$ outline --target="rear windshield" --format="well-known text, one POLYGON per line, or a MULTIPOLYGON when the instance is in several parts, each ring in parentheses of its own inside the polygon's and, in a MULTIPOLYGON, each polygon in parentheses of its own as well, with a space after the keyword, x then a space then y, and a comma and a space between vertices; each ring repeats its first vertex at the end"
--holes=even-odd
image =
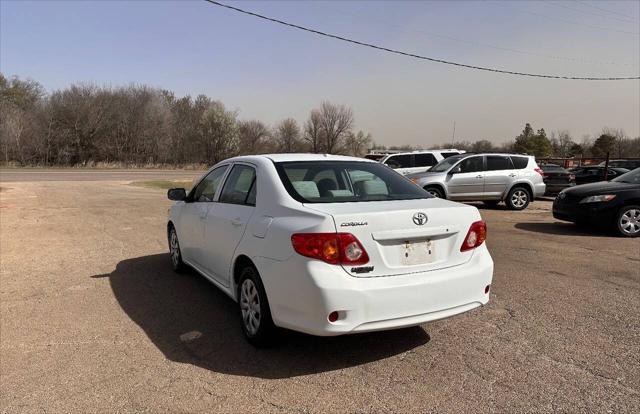
POLYGON ((541 167, 543 171, 554 172, 563 172, 566 170, 560 166, 556 165, 545 165, 541 167))
POLYGON ((382 164, 368 162, 348 161, 304 161, 302 162, 285 162, 275 163, 280 178, 288 192, 294 199, 304 203, 326 203, 421 199, 432 198, 428 193, 397 173, 382 164))

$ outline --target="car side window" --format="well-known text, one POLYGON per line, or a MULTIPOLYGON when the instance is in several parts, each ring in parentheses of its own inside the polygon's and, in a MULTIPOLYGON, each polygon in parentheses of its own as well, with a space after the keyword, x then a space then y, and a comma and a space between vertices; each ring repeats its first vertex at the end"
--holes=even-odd
POLYGON ((527 157, 517 156, 511 156, 511 159, 516 169, 523 169, 527 167, 529 159, 527 157))
POLYGON ((513 169, 509 158, 501 156, 487 156, 487 166, 486 171, 508 170, 513 169))
POLYGON ((254 183, 256 176, 254 168, 246 165, 236 164, 233 167, 225 183, 220 196, 219 202, 232 204, 255 205, 255 194, 251 195, 252 189, 256 185, 254 183), (250 198, 254 201, 249 204, 250 198))
POLYGON ((438 163, 434 155, 429 153, 424 153, 422 154, 415 154, 415 167, 419 167, 432 166, 438 163))
POLYGON ((227 165, 216 168, 210 172, 196 187, 193 192, 192 200, 198 202, 209 202, 213 201, 218 188, 223 177, 228 167, 227 165))
POLYGON ((411 168, 411 155, 407 154, 403 155, 397 155, 389 157, 385 162, 385 164, 394 169, 401 168, 411 168))
POLYGON ((467 158, 460 162, 459 166, 462 173, 467 173, 483 171, 483 158, 480 156, 474 157, 467 158))

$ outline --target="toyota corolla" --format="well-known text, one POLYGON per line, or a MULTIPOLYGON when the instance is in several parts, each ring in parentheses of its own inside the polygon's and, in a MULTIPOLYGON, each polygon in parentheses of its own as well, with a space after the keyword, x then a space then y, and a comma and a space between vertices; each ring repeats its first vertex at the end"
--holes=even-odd
POLYGON ((382 330, 412 326, 466 312, 488 302, 494 264, 485 244, 486 226, 476 207, 436 198, 382 164, 358 158, 328 155, 296 154, 277 154, 238 157, 222 161, 209 170, 188 193, 182 187, 169 190, 168 197, 176 202, 170 210, 167 229, 172 267, 177 271, 192 267, 237 302, 243 331, 249 341, 258 346, 269 342, 277 326, 322 336, 382 330))

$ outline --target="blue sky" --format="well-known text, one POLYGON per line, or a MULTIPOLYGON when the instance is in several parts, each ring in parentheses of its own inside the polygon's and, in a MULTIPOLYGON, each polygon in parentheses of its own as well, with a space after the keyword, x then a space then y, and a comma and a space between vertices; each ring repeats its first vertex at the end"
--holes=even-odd
MULTIPOLYGON (((197 1, 117 1, 81 2, 0 0, 0 69, 3 74, 35 79, 51 91, 79 81, 114 86, 138 83, 170 89, 179 95, 204 93, 239 111, 241 118, 257 118, 271 124, 290 115, 302 123, 310 110, 325 99, 353 107, 357 128, 371 132, 378 143, 428 145, 449 140, 454 119, 457 139, 488 139, 498 143, 515 137, 526 121, 549 130, 568 129, 579 142, 583 134, 596 134, 605 126, 624 129, 630 136, 640 136, 640 81, 588 82, 533 79, 473 71, 393 55, 294 30, 197 1)), ((640 1, 527 2, 339 1, 245 1, 229 3, 255 12, 375 44, 462 63, 519 71, 580 76, 640 76, 640 1)))

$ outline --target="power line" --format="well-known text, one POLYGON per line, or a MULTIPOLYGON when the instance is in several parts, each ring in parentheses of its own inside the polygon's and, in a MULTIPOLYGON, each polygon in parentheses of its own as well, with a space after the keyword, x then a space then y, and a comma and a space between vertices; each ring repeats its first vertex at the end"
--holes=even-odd
POLYGON ((544 14, 516 8, 513 8, 513 10, 531 15, 561 22, 589 28, 596 29, 604 31, 612 31, 631 35, 636 36, 640 36, 640 32, 632 32, 624 30, 621 30, 599 26, 582 23, 553 16, 549 16, 544 14))
MULTIPOLYGON (((591 4, 585 1, 580 1, 581 4, 585 6, 589 7, 602 11, 625 17, 629 17, 626 14, 603 8, 591 4)), ((636 19, 634 19, 634 21, 639 21, 636 19)))
MULTIPOLYGON (((454 37, 414 28, 407 28, 403 26, 395 24, 389 24, 388 22, 378 19, 373 19, 376 23, 376 27, 383 24, 389 27, 394 27, 422 34, 428 37, 433 37, 440 38, 456 42, 478 46, 490 48, 497 50, 518 54, 540 57, 548 59, 570 61, 587 64, 625 66, 636 67, 639 65, 622 62, 608 61, 595 61, 583 58, 563 56, 559 56, 533 52, 516 49, 502 46, 479 42, 471 40, 454 37)), ((355 18, 359 18, 358 14, 341 11, 339 15, 347 14, 355 18)))
POLYGON ((506 74, 531 77, 553 79, 578 80, 605 80, 609 81, 628 80, 635 80, 640 79, 640 76, 626 77, 584 77, 538 74, 504 70, 460 63, 410 53, 375 45, 312 29, 259 14, 228 5, 212 0, 203 0, 211 4, 268 21, 308 32, 319 35, 366 47, 391 53, 444 64, 471 69, 506 74))
POLYGON ((574 12, 596 16, 602 18, 614 20, 621 22, 632 24, 637 24, 637 21, 626 18, 615 17, 613 16, 608 16, 605 14, 584 10, 567 6, 557 1, 553 1, 545 0, 545 4, 551 4, 554 6, 563 8, 567 10, 570 10, 574 12))

